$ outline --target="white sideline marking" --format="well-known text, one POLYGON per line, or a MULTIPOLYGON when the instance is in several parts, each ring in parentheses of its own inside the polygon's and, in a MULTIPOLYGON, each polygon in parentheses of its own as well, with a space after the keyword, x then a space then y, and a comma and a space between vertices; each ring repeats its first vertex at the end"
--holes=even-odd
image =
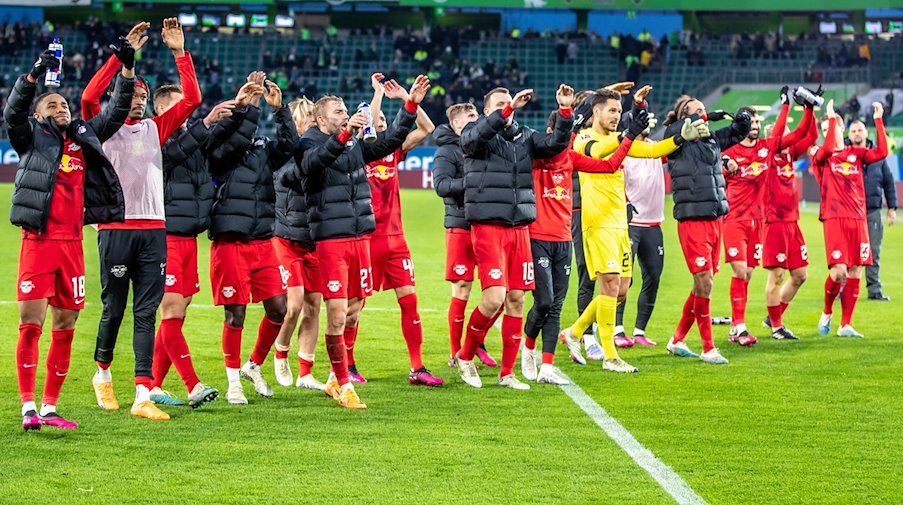
POLYGON ((560 387, 564 392, 579 407, 625 452, 642 468, 670 495, 681 505, 707 505, 704 499, 697 494, 673 469, 666 465, 634 438, 632 434, 617 421, 608 414, 606 410, 585 393, 576 383, 562 372, 562 376, 571 383, 560 387))
MULTIPOLYGON (((394 308, 372 307, 365 306, 364 311, 381 312, 400 312, 400 308, 394 308)), ((220 309, 221 307, 213 305, 197 304, 192 304, 188 307, 206 310, 213 309, 220 309)), ((432 308, 419 308, 420 312, 434 313, 432 312, 442 312, 443 310, 432 308)), ((0 305, 17 305, 19 301, 0 300, 0 305)), ((85 302, 86 306, 94 305, 95 302, 85 302)), ((260 305, 258 304, 248 305, 249 309, 260 305)))

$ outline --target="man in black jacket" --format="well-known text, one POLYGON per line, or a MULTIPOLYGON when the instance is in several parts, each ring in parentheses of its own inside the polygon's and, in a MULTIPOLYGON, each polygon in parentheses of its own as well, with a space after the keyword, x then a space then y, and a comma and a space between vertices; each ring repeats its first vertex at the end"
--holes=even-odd
MULTIPOLYGON (((696 141, 684 143, 668 157, 674 203, 673 215, 678 222, 678 232, 687 265, 694 278, 694 287, 685 304, 682 317, 674 336, 668 343, 667 351, 675 356, 697 358, 712 364, 728 364, 727 360, 721 356, 714 344, 710 308, 715 273, 719 271, 722 234, 722 219, 729 211, 723 172, 722 152, 740 142, 750 131, 752 118, 746 111, 740 111, 730 126, 710 134, 705 123, 700 123, 702 138, 696 141), (695 321, 698 325, 704 348, 703 355, 694 354, 683 341, 695 321)), ((664 136, 677 134, 687 122, 694 124, 700 119, 706 121, 717 120, 730 116, 719 111, 707 116, 703 102, 685 95, 680 97, 664 122, 667 128, 664 136)))
MULTIPOLYGON (((124 219, 124 199, 118 178, 100 145, 117 132, 128 116, 135 84, 134 67, 124 68, 117 79, 112 99, 101 113, 89 121, 72 120, 68 103, 61 95, 51 92, 35 97, 38 81, 48 69, 59 68, 60 62, 49 49, 41 54, 29 74, 20 76, 13 87, 4 111, 10 142, 20 157, 10 215, 11 223, 23 228, 18 280, 18 293, 20 320, 16 358, 24 430, 38 430, 44 425, 67 429, 79 428, 76 423, 65 420, 56 413, 57 400, 68 372, 75 324, 85 299, 85 270, 82 244, 84 224, 120 222, 124 219), (52 339, 47 360, 47 375, 40 413, 35 402, 35 387, 40 339, 48 305, 52 307, 52 339)), ((125 41, 119 51, 135 53, 125 41)))
POLYGON ((260 71, 249 75, 251 106, 233 109, 233 115, 216 124, 211 135, 218 136, 217 128, 233 132, 227 141, 207 155, 208 168, 214 179, 217 194, 211 211, 209 235, 211 239, 211 277, 215 304, 224 306, 225 316, 222 341, 228 382, 227 401, 231 404, 248 404, 239 379, 250 381, 259 395, 270 398, 273 394, 260 369, 279 333, 286 311, 287 273, 281 268, 271 241, 275 212, 274 173, 290 159, 297 143, 297 133, 288 108, 283 106, 281 90, 260 71), (241 340, 247 304, 261 301, 266 313, 260 324, 256 344, 248 362, 241 366, 241 340), (260 111, 257 105, 264 90, 267 104, 274 109, 277 128, 277 141, 255 138, 260 111))
MULTIPOLYGON (((448 315, 451 355, 448 367, 457 367, 456 356, 461 349, 467 305, 471 292, 476 265, 470 233, 472 229, 464 216, 464 158, 460 143, 460 135, 465 127, 479 119, 479 115, 474 105, 470 103, 459 103, 448 108, 446 114, 450 123, 438 127, 433 135, 438 147, 434 158, 433 183, 437 194, 443 198, 445 205, 446 251, 446 280, 452 284, 452 297, 448 315)), ((492 368, 497 367, 497 362, 486 350, 485 345, 481 342, 476 354, 483 364, 492 368)), ((493 322, 499 316, 500 312, 493 317, 493 322)))
POLYGON ((369 249, 369 237, 376 229, 371 202, 371 192, 365 169, 366 164, 380 159, 400 148, 414 124, 418 107, 429 88, 429 79, 422 75, 417 77, 409 93, 410 98, 387 131, 379 134, 376 142, 368 144, 357 138, 355 134, 369 122, 362 112, 350 117, 342 99, 334 96, 326 96, 316 102, 313 113, 318 126, 307 131, 302 140, 302 160, 296 159, 300 177, 305 180, 311 232, 316 244, 322 292, 327 306, 326 346, 334 370, 327 382, 326 392, 344 407, 351 409, 365 409, 366 405, 361 401, 350 382, 343 339, 346 327, 355 327, 365 298, 372 295, 373 283, 369 249))
MULTIPOLYGON (((866 267, 868 300, 890 301, 889 297, 884 294, 880 278, 880 254, 884 233, 884 225, 881 214, 886 199, 887 205, 887 222, 890 227, 896 223, 896 209, 898 204, 895 181, 885 158, 878 162, 867 165, 865 171, 865 183, 870 245, 873 257, 873 265, 866 267)), ((868 137, 868 132, 864 124, 860 121, 854 121, 850 126, 848 143, 855 146, 872 148, 872 144, 868 137)))
POLYGON ((503 354, 498 386, 521 390, 529 389, 528 385, 518 381, 513 372, 523 329, 524 291, 532 290, 535 284, 531 248, 527 226, 536 219, 536 200, 533 184, 533 160, 553 157, 567 148, 571 137, 573 89, 562 83, 556 94, 560 117, 552 134, 541 133, 513 122, 514 111, 524 107, 532 98, 533 89, 522 90, 512 98, 507 88, 497 88, 490 91, 484 98, 484 117, 464 128, 460 139, 465 159, 465 218, 472 225, 471 234, 483 292, 481 303, 473 312, 468 323, 465 342, 458 356, 458 366, 463 380, 469 385, 479 388, 483 385, 473 360, 479 345, 492 325, 492 318, 504 305, 505 315, 502 325, 503 354))

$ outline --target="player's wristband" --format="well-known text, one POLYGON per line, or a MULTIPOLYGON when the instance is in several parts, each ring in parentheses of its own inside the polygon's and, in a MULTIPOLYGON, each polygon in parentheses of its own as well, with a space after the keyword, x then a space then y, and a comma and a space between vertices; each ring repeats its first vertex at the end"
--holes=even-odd
POLYGON ((341 144, 345 144, 348 142, 352 139, 352 134, 351 132, 347 130, 343 130, 338 136, 338 140, 341 144))
POLYGON ((573 116, 573 109, 570 107, 560 107, 559 112, 563 118, 572 118, 573 116))
POLYGON ((419 106, 419 104, 411 100, 407 100, 405 104, 405 110, 410 113, 412 114, 416 114, 419 106))
POLYGON ((509 105, 507 105, 501 112, 503 117, 507 119, 508 118, 514 113, 514 109, 509 105))

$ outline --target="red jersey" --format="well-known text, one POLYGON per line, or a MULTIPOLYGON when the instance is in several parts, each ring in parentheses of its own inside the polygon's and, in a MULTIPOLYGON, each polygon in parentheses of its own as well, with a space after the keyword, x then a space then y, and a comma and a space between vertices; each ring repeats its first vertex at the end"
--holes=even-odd
POLYGON ((799 192, 801 179, 797 176, 793 161, 806 150, 800 151, 796 146, 792 146, 782 151, 772 153, 769 170, 766 176, 766 189, 765 222, 796 222, 800 220, 799 206, 800 196, 799 192))
POLYGON ((760 219, 764 218, 763 205, 763 190, 769 162, 778 142, 774 137, 767 139, 757 139, 754 146, 748 147, 738 143, 723 153, 735 161, 738 166, 737 172, 732 174, 725 173, 727 187, 727 195, 730 211, 726 218, 727 221, 760 219))
POLYGON ((81 146, 70 139, 66 139, 63 146, 63 152, 60 163, 53 192, 46 232, 41 234, 23 230, 24 239, 49 240, 76 240, 81 241, 83 237, 84 215, 85 157, 81 146))
POLYGON ((868 150, 863 147, 846 146, 842 151, 835 152, 828 157, 827 161, 818 165, 816 169, 820 175, 819 179, 822 195, 820 217, 822 221, 835 218, 852 218, 867 219, 866 195, 864 177, 863 161, 868 150))
POLYGON ((533 175, 536 200, 537 220, 529 225, 529 231, 531 239, 552 242, 568 242, 572 240, 571 233, 571 226, 573 211, 572 203, 573 189, 573 164, 571 158, 571 153, 575 154, 570 148, 552 158, 537 160, 533 162, 533 175))
POLYGON ((366 168, 367 177, 371 187, 372 197, 372 205, 376 223, 376 230, 374 235, 404 235, 403 227, 398 170, 399 163, 405 160, 406 154, 401 148, 393 153, 378 161, 368 164, 366 168))

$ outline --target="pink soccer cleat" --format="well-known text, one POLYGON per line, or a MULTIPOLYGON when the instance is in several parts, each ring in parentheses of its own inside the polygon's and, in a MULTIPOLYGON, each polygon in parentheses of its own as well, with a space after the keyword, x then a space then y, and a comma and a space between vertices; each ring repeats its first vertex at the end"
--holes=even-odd
POLYGON ((634 342, 631 338, 626 336, 626 335, 622 333, 614 336, 614 343, 617 348, 631 348, 634 346, 634 342))
POLYGON ((428 369, 424 368, 420 368, 419 370, 410 372, 409 381, 411 385, 423 385, 431 387, 439 387, 444 385, 444 381, 432 375, 428 369))
POLYGON ((80 428, 78 424, 74 422, 66 420, 54 412, 40 417, 41 424, 51 427, 62 429, 69 429, 71 430, 80 428))
POLYGON ((477 350, 476 357, 479 358, 482 363, 488 367, 493 368, 499 367, 497 361, 489 354, 484 345, 480 345, 477 350))
POLYGON ((650 340, 645 336, 634 336, 633 340, 635 344, 647 347, 654 347, 657 345, 656 342, 650 340))
POLYGON ((355 365, 350 365, 348 369, 351 382, 358 384, 365 384, 368 382, 358 371, 355 365))
POLYGON ((23 414, 22 426, 25 431, 39 431, 42 425, 41 420, 35 411, 31 410, 23 414))

